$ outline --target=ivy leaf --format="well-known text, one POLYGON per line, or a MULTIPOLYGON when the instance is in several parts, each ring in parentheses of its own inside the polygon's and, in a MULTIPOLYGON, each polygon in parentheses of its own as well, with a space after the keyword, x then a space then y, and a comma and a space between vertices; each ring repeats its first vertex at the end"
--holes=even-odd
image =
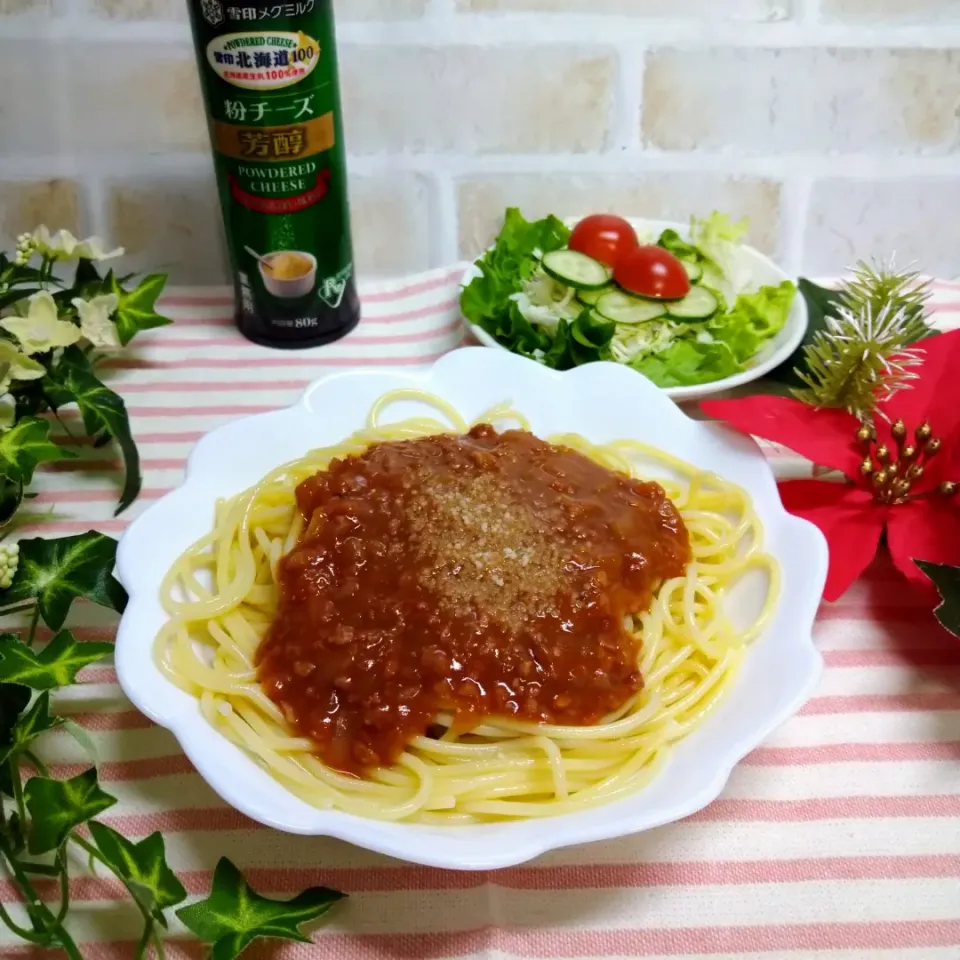
MULTIPOLYGON (((49 715, 49 692, 44 692, 34 702, 27 711, 23 714, 13 730, 11 744, 6 755, 16 755, 25 749, 42 733, 58 728, 63 722, 62 718, 49 715)), ((0 759, 6 759, 2 755, 2 747, 0 747, 0 759)))
POLYGON ((41 287, 26 287, 24 288, 15 288, 0 294, 0 309, 10 306, 40 291, 41 287))
POLYGON ((0 527, 6 525, 16 513, 25 497, 24 486, 22 482, 12 481, 4 477, 0 481, 0 527))
POLYGON ((125 346, 141 331, 172 324, 172 320, 158 313, 155 308, 156 302, 166 283, 166 276, 162 274, 152 274, 147 276, 131 291, 127 292, 111 270, 104 282, 105 292, 114 293, 118 298, 118 305, 115 316, 115 321, 120 343, 125 346))
POLYGON ((913 560, 917 567, 932 581, 942 601, 934 610, 935 618, 951 633, 960 638, 960 567, 920 560, 913 560))
POLYGON ((21 283, 26 281, 37 282, 46 280, 43 274, 39 269, 28 264, 17 263, 6 254, 0 251, 0 282, 4 285, 21 283))
POLYGON ((118 442, 123 458, 125 469, 125 480, 116 514, 121 513, 135 500, 141 489, 141 479, 139 455, 130 427, 129 418, 123 399, 99 380, 94 372, 86 355, 79 348, 71 347, 65 351, 56 367, 44 381, 45 389, 51 405, 55 408, 71 403, 76 403, 81 413, 86 431, 91 437, 102 439, 107 434, 118 442))
POLYGON ((0 683, 0 792, 11 794, 8 766, 5 761, 11 752, 15 741, 15 731, 22 714, 29 702, 32 695, 29 688, 20 684, 0 683))
MULTIPOLYGON (((24 685, 9 683, 0 683, 0 748, 10 746, 13 741, 13 732, 32 695, 30 689, 24 685)), ((12 636, 8 634, 2 636, 12 636)))
POLYGON ((27 416, 35 416, 41 411, 47 409, 48 401, 43 389, 43 380, 35 380, 33 381, 16 381, 11 387, 11 391, 16 401, 15 411, 17 420, 27 416))
POLYGON ((69 631, 63 630, 56 634, 42 651, 37 653, 12 634, 0 634, 0 681, 19 683, 34 690, 46 691, 75 683, 76 674, 85 666, 102 658, 112 652, 113 644, 91 641, 78 643, 69 631))
POLYGON ((31 692, 27 687, 17 684, 0 683, 0 795, 5 794, 11 797, 13 791, 9 766, 5 761, 11 751, 14 740, 14 731, 21 715, 30 701, 31 692))
POLYGON ((306 943, 311 941, 299 931, 300 926, 325 914, 344 895, 328 888, 312 887, 289 901, 279 901, 261 896, 251 889, 236 866, 228 858, 221 858, 216 867, 210 896, 206 899, 177 910, 176 914, 188 929, 204 941, 213 944, 209 960, 234 960, 257 937, 270 937, 306 943))
POLYGON ((72 452, 49 441, 50 422, 44 419, 29 416, 21 419, 0 437, 0 469, 5 477, 16 483, 28 485, 32 480, 35 467, 40 463, 70 458, 75 456, 72 452))
POLYGON ((78 597, 119 612, 125 608, 128 594, 113 576, 117 544, 114 539, 90 530, 84 534, 52 539, 35 538, 20 541, 20 560, 11 587, 5 592, 4 601, 9 604, 36 599, 42 619, 52 630, 60 630, 72 603, 78 597))
MULTIPOLYGON (((9 817, 7 830, 8 838, 15 856, 19 856, 26 848, 26 838, 18 812, 13 811, 9 817)), ((34 925, 34 929, 40 932, 45 928, 34 925)), ((20 861, 21 867, 25 864, 20 861)))
POLYGON ((101 282, 101 277, 93 261, 82 257, 78 260, 75 273, 73 287, 76 289, 82 288, 88 285, 96 285, 99 289, 101 282))
POLYGON ((58 848, 72 830, 101 813, 116 803, 116 799, 102 790, 98 785, 96 768, 92 768, 71 779, 63 781, 38 776, 28 780, 24 787, 24 797, 31 820, 28 841, 28 849, 31 854, 41 854, 58 848))
POLYGON ((137 900, 164 926, 168 925, 162 911, 183 901, 187 895, 186 890, 166 862, 164 842, 161 832, 156 832, 135 844, 109 827, 93 820, 89 825, 89 829, 100 852, 107 864, 116 874, 129 883, 137 893, 137 900))

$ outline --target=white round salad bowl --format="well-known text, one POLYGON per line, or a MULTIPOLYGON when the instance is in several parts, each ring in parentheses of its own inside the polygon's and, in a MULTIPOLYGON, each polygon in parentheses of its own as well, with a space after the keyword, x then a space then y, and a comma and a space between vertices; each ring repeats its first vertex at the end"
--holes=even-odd
MULTIPOLYGON (((704 384, 661 388, 671 399, 678 402, 691 402, 720 394, 756 380, 786 361, 802 342, 808 326, 808 312, 803 298, 798 292, 786 322, 777 335, 763 346, 754 357, 747 368, 734 375, 704 384)), ((749 276, 756 286, 777 285, 791 278, 771 259, 751 246, 744 244, 737 250, 741 261, 735 266, 749 276)), ((690 241, 690 225, 675 222, 627 218, 638 234, 642 242, 656 242, 656 238, 665 230, 673 229, 685 240, 690 241)), ((482 345, 506 352, 510 352, 490 334, 477 325, 465 320, 466 325, 482 345)), ((461 280, 461 286, 465 286, 480 273, 472 262, 461 280)), ((575 225, 581 218, 576 217, 565 220, 569 226, 575 225)))
MULTIPOLYGON (((428 369, 404 372, 376 369, 337 373, 316 381, 293 407, 234 421, 203 437, 190 456, 183 484, 150 507, 131 524, 118 549, 118 574, 130 597, 117 637, 116 664, 120 685, 136 707, 154 721, 172 731, 201 776, 229 804, 256 821, 292 834, 332 836, 392 857, 436 867, 470 870, 498 868, 521 863, 552 849, 631 834, 684 818, 717 798, 735 765, 803 705, 817 683, 822 663, 810 636, 826 573, 827 549, 818 529, 784 511, 770 467, 754 442, 725 428, 691 419, 646 379, 617 364, 595 363, 560 374, 511 354, 474 347, 453 351, 428 369), (317 809, 291 794, 243 751, 206 723, 196 699, 174 686, 159 669, 152 656, 155 636, 167 617, 160 600, 160 582, 179 554, 212 527, 215 500, 242 492, 278 465, 341 439, 362 426, 373 402, 387 391, 415 387, 442 397, 470 421, 505 400, 526 414, 538 436, 575 431, 598 443, 633 437, 722 476, 748 490, 765 527, 766 548, 782 566, 782 592, 768 628, 750 648, 733 691, 695 732, 680 743, 651 785, 630 796, 593 810, 540 820, 444 827, 368 820, 343 812, 317 809)), ((764 584, 746 579, 731 597, 727 613, 733 618, 756 611, 764 584)), ((401 419, 425 412, 417 401, 405 400, 390 408, 388 419, 401 419)))

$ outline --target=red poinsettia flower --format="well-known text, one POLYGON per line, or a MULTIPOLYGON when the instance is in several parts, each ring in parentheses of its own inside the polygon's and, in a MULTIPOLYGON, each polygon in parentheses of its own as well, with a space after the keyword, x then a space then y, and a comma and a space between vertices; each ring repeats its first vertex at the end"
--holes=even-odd
POLYGON ((925 340, 915 348, 923 363, 916 370, 919 378, 881 404, 873 423, 874 437, 867 439, 861 421, 845 411, 816 408, 793 398, 758 395, 735 400, 706 401, 700 405, 706 414, 741 431, 782 445, 820 465, 843 472, 848 482, 808 479, 783 481, 778 486, 785 509, 816 524, 829 543, 830 561, 824 596, 829 601, 840 597, 874 558, 883 532, 895 565, 912 584, 929 593, 932 585, 912 561, 917 559, 960 566, 960 493, 954 498, 960 476, 960 330, 925 340))

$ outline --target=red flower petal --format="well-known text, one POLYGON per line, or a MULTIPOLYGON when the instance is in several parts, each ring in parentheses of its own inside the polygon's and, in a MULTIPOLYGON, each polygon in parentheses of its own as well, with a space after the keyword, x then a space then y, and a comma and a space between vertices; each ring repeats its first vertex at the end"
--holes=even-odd
POLYGON ((901 390, 881 406, 882 412, 891 422, 901 418, 912 432, 924 419, 930 422, 935 434, 943 439, 952 438, 960 439, 957 435, 960 424, 960 377, 958 373, 960 361, 960 331, 952 331, 923 341, 913 347, 923 359, 922 365, 915 369, 919 376, 909 387, 901 390))
POLYGON ((960 481, 960 431, 956 431, 942 453, 938 455, 931 463, 931 468, 927 473, 928 482, 932 485, 934 481, 950 480, 956 482, 960 481))
POLYGON ((886 508, 876 503, 870 494, 853 486, 828 481, 794 480, 779 484, 780 496, 787 511, 813 522, 823 533, 829 545, 829 569, 823 597, 829 601, 837 600, 863 572, 875 556, 883 528, 886 508))
POLYGON ((930 580, 911 562, 916 559, 960 566, 960 509, 956 503, 937 499, 923 499, 890 508, 887 524, 889 549, 894 563, 912 585, 932 596, 934 592, 930 580))
POLYGON ((855 418, 847 412, 838 410, 820 410, 793 398, 764 395, 756 395, 734 400, 703 401, 699 407, 710 417, 724 421, 741 431, 785 446, 818 464, 842 471, 848 476, 855 477, 862 458, 856 447, 855 435, 859 424, 855 418))
POLYGON ((931 489, 944 479, 960 480, 960 378, 956 375, 960 366, 960 330, 930 338, 914 348, 924 360, 916 370, 919 376, 909 387, 899 391, 888 401, 880 406, 883 416, 877 418, 878 439, 893 448, 889 424, 901 418, 912 435, 917 426, 926 421, 930 423, 934 432, 943 442, 942 452, 934 459, 925 464, 925 475, 918 488, 922 490, 931 489))
POLYGON ((842 513, 846 509, 845 505, 852 494, 864 494, 853 498, 856 502, 872 500, 865 492, 852 488, 849 484, 826 480, 804 479, 782 481, 778 483, 778 489, 783 505, 789 512, 806 516, 817 513, 816 524, 833 522, 831 518, 842 513))

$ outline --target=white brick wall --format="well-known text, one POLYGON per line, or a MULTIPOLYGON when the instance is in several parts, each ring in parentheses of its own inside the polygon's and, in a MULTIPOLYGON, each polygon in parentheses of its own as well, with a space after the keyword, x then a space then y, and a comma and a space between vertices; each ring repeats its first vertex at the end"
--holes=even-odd
MULTIPOLYGON (((943 276, 960 276, 960 0, 337 0, 356 248, 365 276, 414 271, 475 253, 489 238, 506 204, 563 215, 600 209, 681 219, 716 207, 751 217, 754 241, 796 271, 835 272, 857 257, 892 253, 943 276)), ((0 241, 39 222, 102 234, 129 247, 129 267, 167 269, 182 283, 220 282, 225 275, 216 197, 183 0, 0 0, 0 241)))

